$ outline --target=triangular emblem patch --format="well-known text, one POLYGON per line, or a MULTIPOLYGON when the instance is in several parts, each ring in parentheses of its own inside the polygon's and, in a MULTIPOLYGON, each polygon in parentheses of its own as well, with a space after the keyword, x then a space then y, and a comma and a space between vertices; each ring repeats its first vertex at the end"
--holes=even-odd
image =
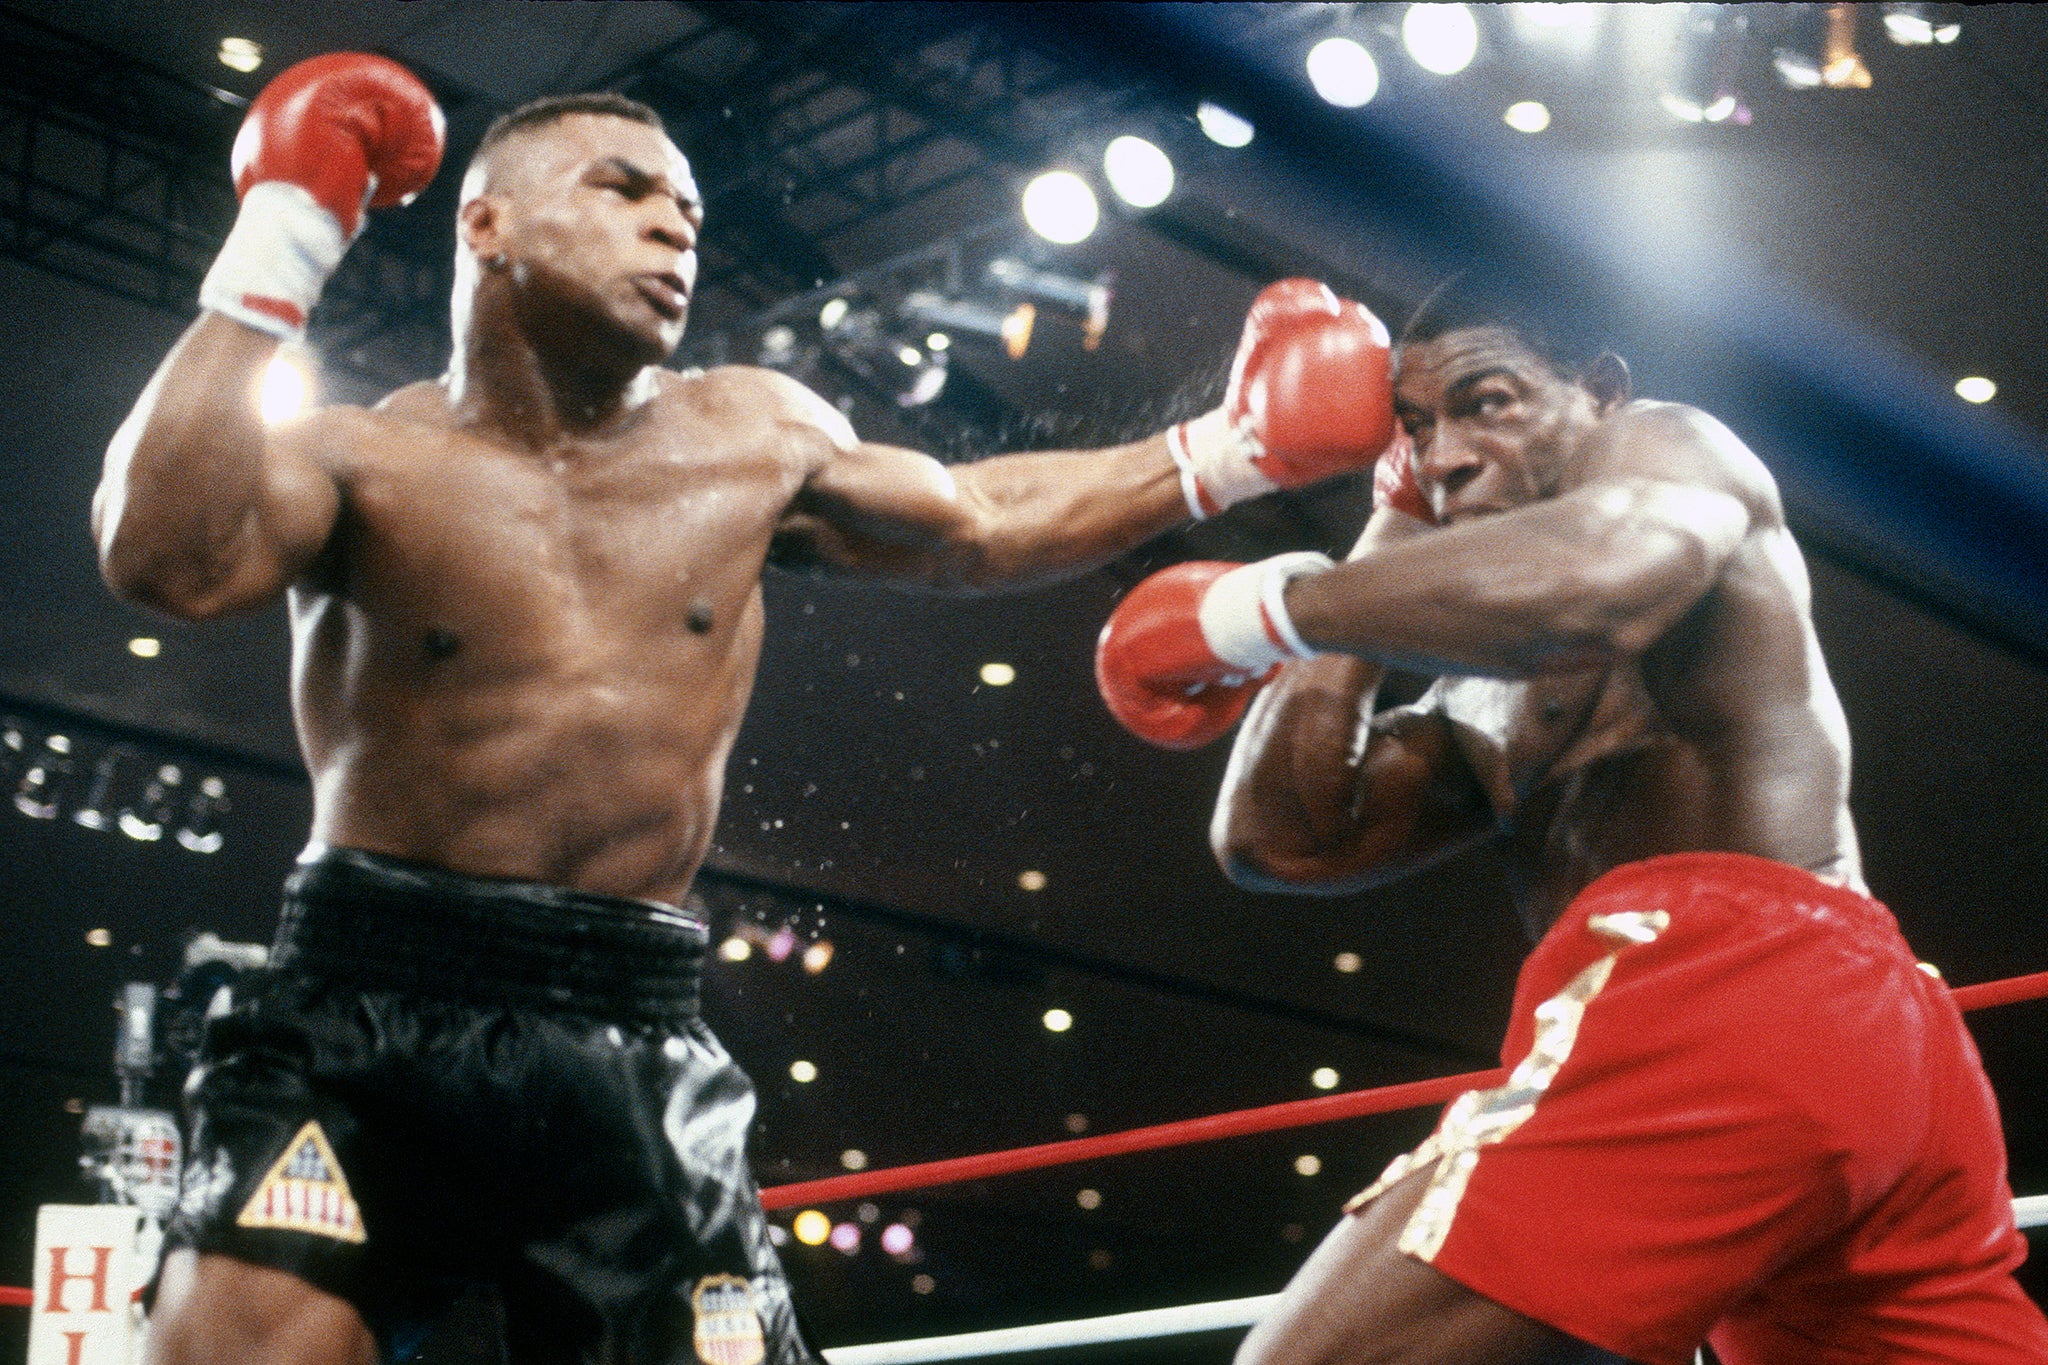
POLYGON ((238 1227, 286 1230, 334 1238, 348 1243, 364 1243, 366 1236, 359 1211, 333 1151, 317 1121, 308 1121, 284 1148, 236 1219, 238 1227))

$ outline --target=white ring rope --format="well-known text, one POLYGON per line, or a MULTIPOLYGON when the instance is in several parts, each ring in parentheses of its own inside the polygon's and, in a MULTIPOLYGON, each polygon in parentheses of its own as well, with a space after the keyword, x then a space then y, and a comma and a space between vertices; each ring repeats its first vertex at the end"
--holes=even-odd
MULTIPOLYGON (((1273 1294, 1011 1328, 825 1349, 822 1354, 829 1365, 910 1365, 1143 1339, 1252 1326, 1281 1296, 1273 1294)), ((2048 1194, 2014 1199, 2015 1220, 2020 1228, 2048 1227, 2048 1194)))

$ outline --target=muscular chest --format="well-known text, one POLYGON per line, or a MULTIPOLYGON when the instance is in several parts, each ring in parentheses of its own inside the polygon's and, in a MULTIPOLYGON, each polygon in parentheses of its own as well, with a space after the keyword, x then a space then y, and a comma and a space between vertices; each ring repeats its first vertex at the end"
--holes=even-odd
POLYGON ((1496 809, 1504 812, 1532 792, 1595 761, 1637 744, 1654 730, 1654 707, 1634 666, 1624 665, 1611 669, 1529 680, 1456 678, 1441 680, 1436 703, 1453 725, 1465 755, 1492 795, 1496 809))
POLYGON ((383 463, 351 482, 340 570, 345 595, 370 614, 473 638, 479 632, 546 624, 554 629, 682 626, 694 611, 728 619, 754 587, 776 516, 794 491, 791 472, 772 452, 700 447, 655 437, 603 446, 568 446, 551 453, 511 452, 455 435, 410 462, 383 463))

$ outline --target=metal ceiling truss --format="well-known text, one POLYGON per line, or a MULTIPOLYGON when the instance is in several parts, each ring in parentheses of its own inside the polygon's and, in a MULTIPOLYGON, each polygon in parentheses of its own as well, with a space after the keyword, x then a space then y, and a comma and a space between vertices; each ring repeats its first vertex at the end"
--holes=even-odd
MULTIPOLYGON (((194 315, 199 284, 233 221, 236 207, 227 158, 246 101, 231 93, 193 83, 0 7, 0 255, 184 318, 194 315)), ((446 357, 450 262, 441 238, 430 241, 387 221, 373 221, 315 311, 313 335, 328 365, 383 384, 438 368, 446 357)))

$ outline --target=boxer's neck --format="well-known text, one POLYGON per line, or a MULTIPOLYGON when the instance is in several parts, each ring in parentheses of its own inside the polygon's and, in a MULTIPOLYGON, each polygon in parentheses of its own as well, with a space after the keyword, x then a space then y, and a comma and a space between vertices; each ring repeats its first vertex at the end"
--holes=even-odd
POLYGON ((452 356, 447 381, 449 403, 464 423, 485 427, 533 450, 548 449, 567 439, 600 435, 645 404, 656 392, 657 368, 639 363, 637 356, 607 354, 607 348, 546 345, 520 327, 508 298, 485 282, 478 288, 452 356))

